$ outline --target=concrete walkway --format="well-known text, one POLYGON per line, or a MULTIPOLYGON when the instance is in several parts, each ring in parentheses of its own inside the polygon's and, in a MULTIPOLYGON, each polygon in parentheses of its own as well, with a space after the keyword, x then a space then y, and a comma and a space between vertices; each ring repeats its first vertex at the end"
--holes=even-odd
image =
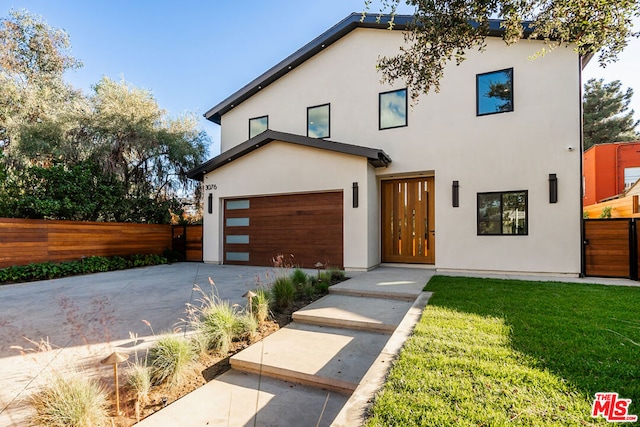
MULTIPOLYGON (((141 426, 202 426, 206 425, 245 426, 314 426, 318 425, 351 426, 359 425, 372 396, 382 386, 387 371, 418 320, 430 294, 421 291, 436 270, 383 266, 367 273, 348 273, 350 279, 331 288, 329 295, 295 313, 293 323, 232 358, 232 370, 144 420, 141 426)), ((98 362, 112 351, 131 352, 153 345, 155 338, 141 320, 149 320, 157 333, 170 330, 184 314, 185 304, 199 298, 192 285, 208 289, 208 277, 212 277, 221 298, 234 303, 245 304, 241 295, 259 282, 268 283, 276 272, 263 267, 245 267, 184 263, 0 287, 0 426, 25 426, 30 409, 26 402, 28 395, 48 380, 48 372, 78 371, 110 383, 112 369, 98 362), (27 344, 22 335, 37 340, 47 336, 53 347, 52 351, 19 355, 10 346, 27 344), (140 337, 136 342, 129 337, 129 330, 140 337)), ((437 271, 437 274, 638 286, 638 282, 622 279, 587 278, 437 271)))
POLYGON ((421 290, 435 271, 431 270, 382 267, 366 273, 352 273, 350 279, 332 287, 329 295, 293 314, 294 322, 231 358, 232 369, 194 392, 140 422, 141 427, 157 427, 170 425, 191 426, 352 426, 360 424, 366 407, 373 393, 382 383, 389 367, 418 320, 429 296, 421 290))

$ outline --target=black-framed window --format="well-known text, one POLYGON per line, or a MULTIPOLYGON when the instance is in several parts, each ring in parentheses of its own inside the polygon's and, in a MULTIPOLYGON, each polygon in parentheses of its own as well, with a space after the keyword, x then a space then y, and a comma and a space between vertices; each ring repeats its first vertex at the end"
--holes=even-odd
POLYGON ((407 116, 408 109, 407 88, 403 89, 379 93, 379 130, 395 128, 400 127, 404 127, 408 125, 407 116))
POLYGON ((478 116, 507 112, 514 111, 513 92, 513 68, 500 70, 476 75, 476 104, 478 116))
POLYGON ((264 115, 266 116, 257 117, 249 119, 249 139, 252 138, 268 129, 268 115, 264 115))
POLYGON ((307 108, 307 136, 314 138, 326 138, 330 137, 330 104, 324 104, 307 108))
POLYGON ((528 235, 528 190, 522 190, 520 191, 499 192, 477 193, 477 235, 528 235))

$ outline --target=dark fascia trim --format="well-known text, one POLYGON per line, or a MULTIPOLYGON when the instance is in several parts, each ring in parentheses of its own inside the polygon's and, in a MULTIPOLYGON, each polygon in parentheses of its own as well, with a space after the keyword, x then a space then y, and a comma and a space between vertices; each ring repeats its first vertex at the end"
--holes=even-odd
MULTIPOLYGON (((230 110, 280 78, 349 33, 357 28, 389 29, 389 15, 367 14, 363 21, 361 13, 352 13, 344 19, 285 59, 209 110, 204 114, 205 118, 219 125, 221 124, 221 117, 230 110)), ((404 30, 410 27, 414 21, 413 15, 395 15, 392 30, 404 30)), ((501 36, 504 32, 501 26, 501 20, 491 19, 489 25, 488 36, 501 36)), ((525 35, 531 34, 532 29, 529 23, 523 23, 525 35)))
POLYGON ((199 166, 186 173, 188 177, 195 180, 203 181, 204 175, 265 145, 273 141, 280 141, 310 147, 358 156, 366 157, 369 163, 374 167, 385 167, 391 163, 391 159, 383 150, 331 141, 324 139, 311 138, 305 136, 270 130, 268 130, 240 144, 213 158, 199 166))
MULTIPOLYGON (((389 29, 388 16, 384 15, 379 19, 374 15, 368 14, 363 21, 361 13, 353 13, 320 35, 233 94, 212 108, 204 114, 205 118, 219 125, 221 124, 221 116, 230 110, 280 78, 352 31, 357 28, 370 28, 389 29)), ((394 29, 403 30, 413 21, 413 15, 397 15, 394 19, 394 29)))

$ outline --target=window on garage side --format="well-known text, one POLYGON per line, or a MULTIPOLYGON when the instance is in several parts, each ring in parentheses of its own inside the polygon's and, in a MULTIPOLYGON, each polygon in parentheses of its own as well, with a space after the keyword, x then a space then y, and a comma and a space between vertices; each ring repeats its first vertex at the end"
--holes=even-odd
POLYGON ((407 126, 407 113, 408 109, 407 88, 403 89, 380 93, 379 96, 379 129, 381 130, 407 126))
POLYGON ((528 193, 525 189, 524 191, 478 193, 477 198, 477 235, 528 235, 528 193))
POLYGON ((513 100, 513 68, 496 71, 480 74, 476 76, 477 116, 479 116, 514 111, 513 100))
POLYGON ((326 138, 330 137, 330 104, 326 104, 322 105, 307 108, 307 136, 314 138, 326 138))
POLYGON ((249 119, 249 139, 254 137, 268 129, 268 116, 263 116, 249 119))

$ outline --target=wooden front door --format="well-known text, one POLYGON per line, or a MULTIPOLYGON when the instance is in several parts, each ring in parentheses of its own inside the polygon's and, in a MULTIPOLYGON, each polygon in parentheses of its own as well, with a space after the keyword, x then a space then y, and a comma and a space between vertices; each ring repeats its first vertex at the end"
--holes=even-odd
POLYGON ((431 264, 435 263, 434 183, 434 177, 397 180, 382 181, 382 262, 418 263, 431 264))

